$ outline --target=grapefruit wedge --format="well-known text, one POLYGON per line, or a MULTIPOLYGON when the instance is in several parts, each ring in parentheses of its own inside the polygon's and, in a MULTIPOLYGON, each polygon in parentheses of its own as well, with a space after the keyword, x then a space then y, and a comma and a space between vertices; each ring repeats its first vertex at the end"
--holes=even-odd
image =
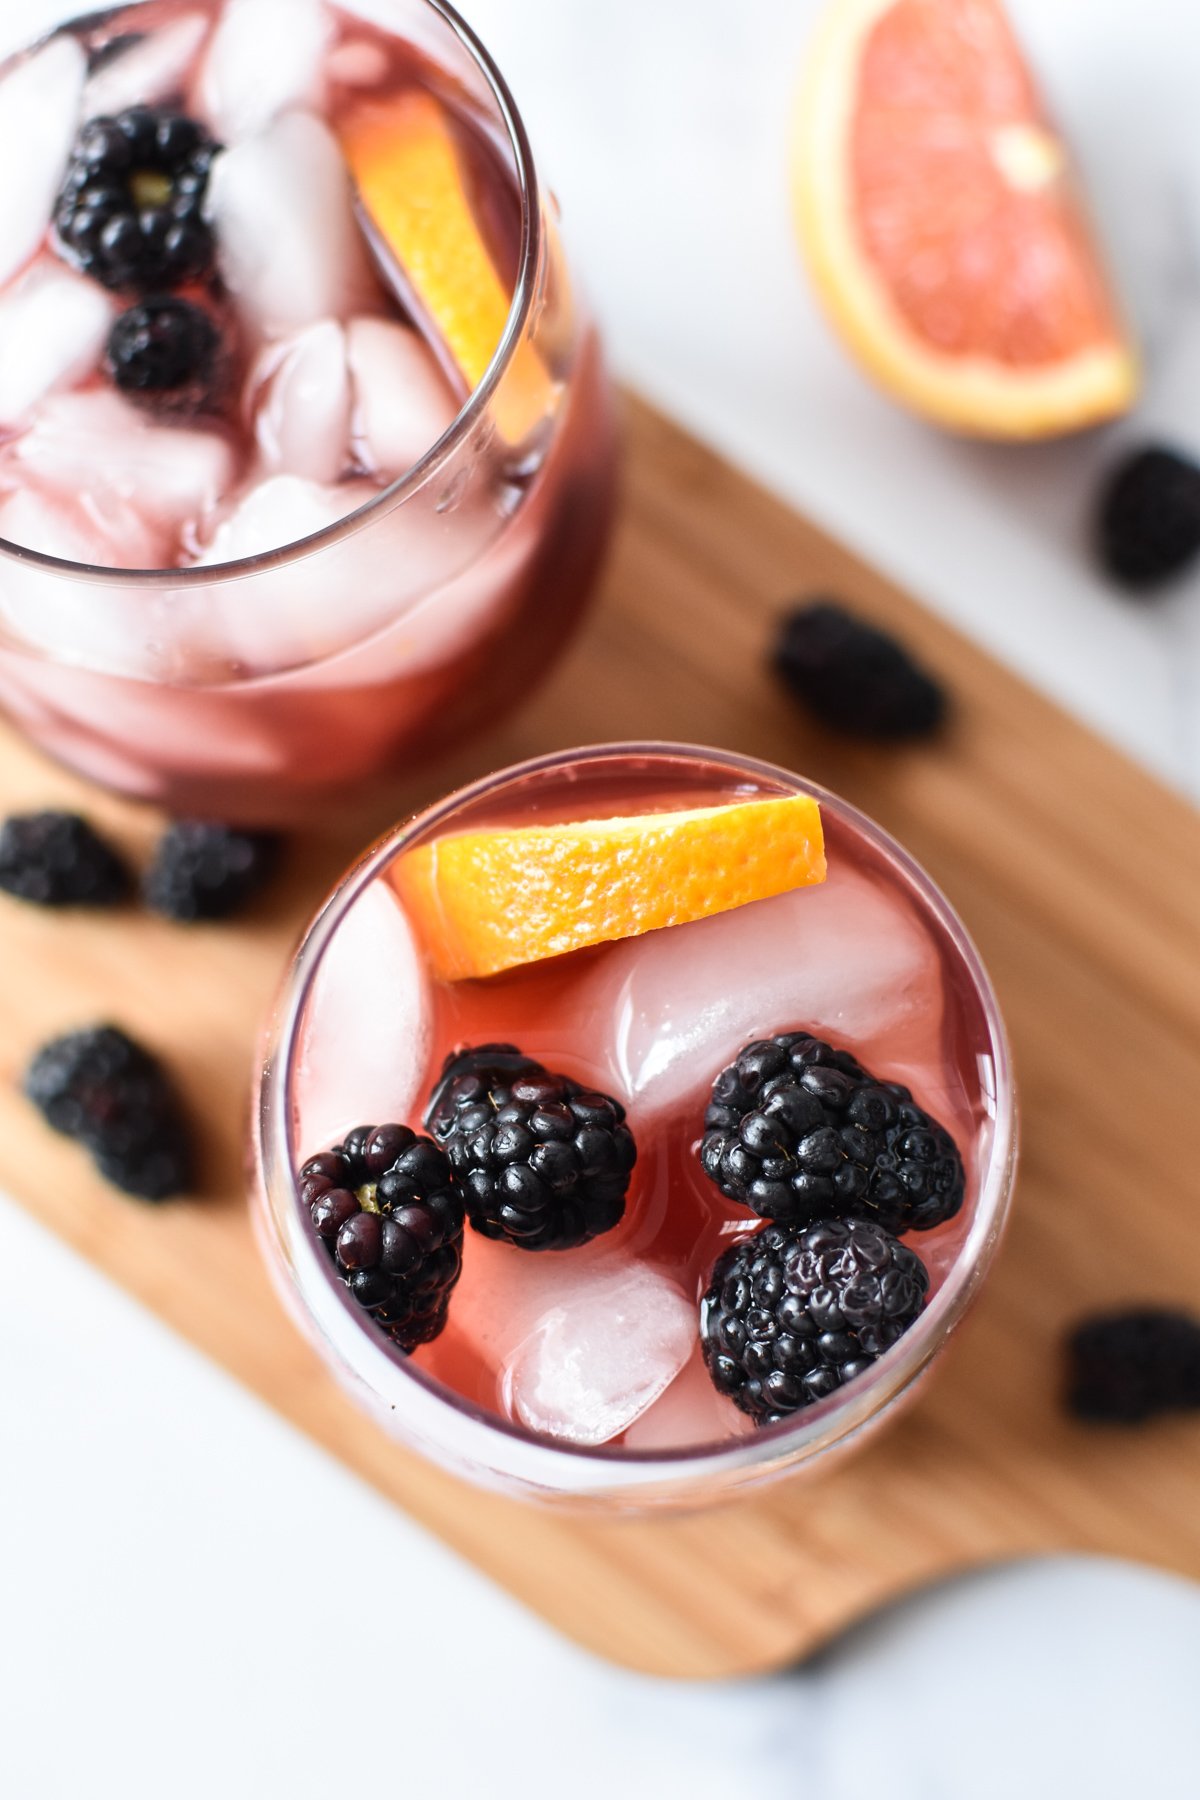
POLYGON ((1137 390, 1137 360, 1106 277, 1068 162, 999 0, 834 0, 812 49, 797 119, 793 171, 800 237, 820 295, 838 331, 871 375, 898 399, 938 423, 979 436, 1022 439, 1065 433, 1119 415, 1131 405, 1137 390))

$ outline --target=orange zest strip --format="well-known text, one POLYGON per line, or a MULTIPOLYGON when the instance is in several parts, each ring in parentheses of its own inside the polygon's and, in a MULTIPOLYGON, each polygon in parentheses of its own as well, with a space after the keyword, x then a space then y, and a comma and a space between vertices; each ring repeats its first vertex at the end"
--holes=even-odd
POLYGON ((485 976, 604 942, 691 922, 794 889, 823 882, 827 872, 819 805, 805 795, 707 808, 592 821, 451 834, 400 857, 392 877, 439 979, 450 981, 485 976))
MULTIPOLYGON (((471 392, 482 382, 504 333, 513 301, 494 265, 471 208, 459 156, 445 110, 431 94, 408 90, 385 104, 363 108, 341 130, 341 145, 366 212, 399 264, 415 296, 448 349, 471 392)), ((499 430, 510 443, 521 442, 555 406, 557 388, 538 353, 528 339, 521 340, 496 396, 495 414, 499 430)))

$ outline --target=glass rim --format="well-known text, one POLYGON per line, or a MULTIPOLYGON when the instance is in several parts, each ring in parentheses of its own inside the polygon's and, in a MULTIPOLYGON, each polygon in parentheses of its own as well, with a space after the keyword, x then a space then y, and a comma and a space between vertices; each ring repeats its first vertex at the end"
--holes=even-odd
MULTIPOLYGON (((516 281, 504 331, 484 374, 445 431, 410 469, 350 514, 317 532, 258 555, 218 563, 177 568, 123 569, 72 561, 22 546, 0 536, 0 557, 90 584, 146 591, 216 585, 287 567, 350 538, 384 512, 390 512, 426 485, 482 420, 519 347, 532 310, 543 247, 540 188, 529 135, 510 88, 486 46, 449 0, 414 0, 440 16, 479 68, 495 101, 514 155, 521 215, 521 233, 516 281)), ((67 18, 15 55, 24 57, 51 40, 74 21, 67 18)), ((80 20, 112 11, 105 7, 96 15, 86 10, 76 16, 80 20)))
MULTIPOLYGON (((883 827, 823 786, 767 761, 704 746, 650 740, 584 746, 537 756, 481 777, 383 834, 346 873, 311 921, 287 970, 264 1044, 255 1121, 255 1155, 271 1233, 281 1241, 269 1185, 272 1165, 287 1184, 289 1209, 310 1267, 354 1327, 358 1379, 377 1395, 399 1380, 434 1402, 423 1410, 426 1422, 441 1414, 455 1419, 478 1447, 476 1460, 502 1482, 554 1496, 598 1497, 677 1487, 708 1480, 743 1483, 804 1462, 858 1434, 916 1380, 963 1316, 989 1268, 1009 1211, 1016 1151, 1017 1117, 1010 1048, 995 990, 970 936, 940 887, 883 827), (994 1072, 992 1139, 969 1230, 938 1292, 915 1323, 864 1377, 779 1424, 722 1442, 648 1451, 555 1442, 465 1400, 375 1333, 320 1252, 304 1217, 296 1180, 297 1154, 291 1103, 304 1010, 323 955, 352 904, 414 836, 425 835, 468 806, 528 777, 583 763, 602 763, 632 756, 704 766, 810 794, 886 855, 931 909, 965 966, 982 1007, 994 1072)), ((299 1296, 310 1321, 330 1326, 331 1314, 316 1322, 307 1291, 299 1296)), ((439 1441, 431 1434, 422 1445, 436 1456, 439 1441)), ((448 1452, 460 1466, 466 1450, 448 1452)))

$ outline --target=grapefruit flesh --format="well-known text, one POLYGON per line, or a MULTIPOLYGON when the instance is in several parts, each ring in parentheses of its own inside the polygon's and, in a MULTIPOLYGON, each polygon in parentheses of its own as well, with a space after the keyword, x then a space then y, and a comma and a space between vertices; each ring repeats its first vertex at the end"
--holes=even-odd
POLYGON ((1053 129, 1000 0, 835 0, 813 52, 799 116, 795 175, 801 237, 822 298, 846 341, 883 386, 918 411, 951 427, 997 437, 1033 437, 1076 429, 1126 411, 1137 391, 1136 360, 1103 268, 1062 140, 1053 129))

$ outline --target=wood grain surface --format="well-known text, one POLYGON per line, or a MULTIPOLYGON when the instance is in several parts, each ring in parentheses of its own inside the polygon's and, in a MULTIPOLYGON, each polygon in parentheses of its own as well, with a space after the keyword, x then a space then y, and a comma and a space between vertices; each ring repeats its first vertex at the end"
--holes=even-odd
MULTIPOLYGON (((249 922, 184 930, 138 913, 58 919, 7 901, 0 909, 0 1180, 32 1213, 312 1437, 565 1632, 602 1655, 656 1673, 697 1678, 763 1669, 798 1657, 877 1604, 958 1568, 1065 1548, 1120 1554, 1200 1576, 1200 1422, 1179 1420, 1135 1432, 1080 1428, 1057 1404, 1062 1327, 1083 1311, 1133 1298, 1195 1304, 1200 1291, 1200 1219, 1195 1130, 1200 1082, 1200 817, 834 543, 643 405, 630 402, 624 518, 600 605, 573 654, 517 722, 394 800, 393 815, 489 767, 582 741, 651 736, 699 741, 768 758, 809 773, 872 813, 923 861, 962 913, 994 975, 1012 1032, 1023 1106, 1024 1150, 1014 1223, 989 1286, 912 1411, 827 1477, 794 1481, 709 1514, 606 1520, 481 1496, 396 1449, 344 1399, 282 1314, 254 1252, 243 1191, 245 1113, 256 1033, 292 941, 365 833, 365 825, 294 845, 285 882, 249 922), (47 1133, 18 1092, 29 1053, 52 1032, 109 1018, 128 1026, 176 1068, 207 1148, 202 1196, 159 1211, 120 1199, 94 1177, 81 1151, 47 1133), (902 632, 943 676, 957 699, 954 722, 939 745, 898 752, 847 747, 807 726, 763 669, 772 616, 794 595, 831 589, 902 632)), ((79 805, 141 857, 159 828, 154 815, 95 793, 6 735, 0 741, 0 807, 79 805)))

